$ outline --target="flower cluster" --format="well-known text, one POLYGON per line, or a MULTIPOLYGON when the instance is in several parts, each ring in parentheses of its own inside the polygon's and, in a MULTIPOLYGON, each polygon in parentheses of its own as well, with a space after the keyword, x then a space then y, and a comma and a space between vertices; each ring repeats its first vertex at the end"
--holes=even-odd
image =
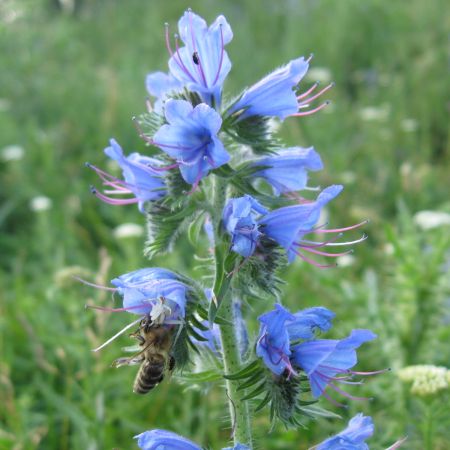
MULTIPOLYGON (((341 390, 338 383, 361 384, 352 377, 382 372, 357 372, 352 369, 357 363, 356 349, 377 336, 369 330, 355 329, 344 339, 319 339, 317 334, 329 331, 335 314, 324 307, 313 307, 293 313, 279 303, 259 317, 260 331, 254 343, 249 339, 242 309, 242 297, 262 301, 278 290, 275 261, 284 258, 290 264, 297 257, 318 267, 332 267, 315 260, 322 257, 335 258, 353 251, 329 252, 330 247, 347 246, 365 241, 366 235, 345 241, 340 239, 344 232, 356 230, 367 222, 331 229, 320 220, 323 209, 343 191, 342 185, 332 185, 322 189, 309 185, 309 174, 324 168, 321 158, 313 147, 283 147, 269 122, 310 115, 326 107, 326 100, 315 107, 314 102, 331 88, 332 83, 319 90, 318 83, 303 88, 303 79, 309 68, 311 57, 299 57, 270 73, 229 102, 223 94, 223 86, 232 66, 225 47, 233 38, 231 27, 222 15, 210 25, 188 9, 178 22, 178 33, 171 39, 168 24, 165 29, 165 42, 169 54, 168 73, 157 72, 147 75, 146 88, 154 103, 148 102, 148 112, 134 119, 139 135, 150 148, 149 154, 132 153, 126 156, 120 145, 112 138, 104 153, 120 166, 122 178, 88 163, 102 181, 103 189, 92 188, 92 192, 102 201, 115 205, 136 204, 148 220, 147 256, 170 251, 178 235, 188 227, 190 239, 195 245, 205 230, 214 260, 214 282, 211 286, 164 268, 152 267, 132 271, 114 278, 111 287, 94 286, 110 290, 123 298, 121 308, 91 307, 109 311, 127 312, 138 317, 97 349, 104 347, 134 325, 139 329, 130 336, 140 339, 142 350, 133 357, 116 360, 116 366, 143 362, 148 367, 147 353, 158 350, 156 340, 146 344, 140 332, 155 329, 168 335, 164 349, 155 356, 159 364, 152 388, 163 379, 163 371, 186 366, 194 377, 199 373, 187 351, 193 346, 199 358, 214 359, 214 365, 197 380, 225 380, 232 413, 234 446, 224 450, 250 450, 252 445, 245 401, 263 395, 258 410, 269 403, 272 419, 279 419, 288 425, 300 425, 297 415, 311 416, 312 410, 306 411, 303 395, 311 392, 313 400, 323 395, 339 406, 325 391, 329 388, 351 399, 358 399, 341 390), (262 295, 255 295, 252 288, 255 283, 262 287, 262 295), (239 151, 239 144, 245 144, 245 150, 239 151)), ((364 442, 374 431, 371 419, 360 414, 352 419, 345 430, 319 445, 318 449, 367 448, 364 442)), ((197 444, 172 432, 156 429, 136 436, 140 449, 201 449, 197 444)))

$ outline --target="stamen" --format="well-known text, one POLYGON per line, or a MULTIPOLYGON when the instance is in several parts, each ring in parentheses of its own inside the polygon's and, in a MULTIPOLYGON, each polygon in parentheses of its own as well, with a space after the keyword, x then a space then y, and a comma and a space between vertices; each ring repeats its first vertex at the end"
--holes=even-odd
POLYGON ((165 30, 165 37, 166 47, 169 53, 170 57, 173 57, 173 52, 171 48, 169 34, 169 24, 167 23, 164 24, 165 30))
POLYGON ((383 369, 376 371, 365 372, 349 371, 352 375, 356 375, 367 376, 375 375, 391 371, 391 368, 385 368, 387 369, 383 369))
POLYGON ((107 287, 109 286, 104 286, 89 282, 77 276, 74 275, 71 277, 82 283, 89 286, 100 289, 111 291, 117 291, 117 288, 107 287))
MULTIPOLYGON (((345 397, 346 397, 352 400, 361 401, 373 400, 372 398, 366 397, 357 397, 350 394, 342 390, 337 386, 333 383, 330 383, 329 386, 334 390, 345 397)), ((318 375, 320 376, 321 374, 319 373, 318 375)))
MULTIPOLYGON (((309 252, 315 254, 327 257, 339 257, 354 253, 353 249, 349 250, 345 252, 337 253, 330 253, 324 252, 310 248, 311 247, 305 247, 304 246, 304 250, 309 252)), ((302 244, 298 244, 299 246, 303 248, 302 244)), ((295 242, 294 245, 298 245, 295 242)))
POLYGON ((360 243, 364 241, 368 238, 368 235, 364 234, 361 238, 353 241, 339 242, 334 242, 326 244, 328 246, 345 246, 352 245, 360 243))
POLYGON ((107 196, 99 192, 95 187, 91 186, 90 190, 91 190, 92 195, 93 194, 98 198, 106 203, 114 205, 120 205, 133 204, 138 202, 139 201, 137 198, 123 199, 114 199, 107 196))
POLYGON ((327 268, 337 267, 337 264, 323 265, 303 255, 302 253, 295 249, 291 248, 300 258, 316 267, 324 269, 327 268))
POLYGON ((91 351, 96 352, 100 350, 116 339, 118 337, 124 333, 126 331, 138 323, 142 320, 142 317, 139 317, 139 318, 126 326, 121 330, 109 339, 104 343, 95 349, 91 351))
POLYGON ((221 44, 221 52, 220 57, 219 64, 216 75, 212 84, 213 85, 215 85, 218 80, 221 70, 223 62, 224 52, 224 44, 223 33, 222 24, 220 24, 221 44))
POLYGON ((308 90, 301 94, 297 96, 297 100, 301 100, 302 98, 306 97, 311 93, 319 86, 320 82, 318 81, 316 81, 308 90))
POLYGON ((356 229, 362 226, 367 224, 370 221, 367 219, 365 220, 352 226, 342 228, 330 229, 324 229, 319 232, 322 233, 329 233, 342 232, 351 230, 356 229))
POLYGON ((345 405, 341 403, 338 402, 328 395, 328 394, 325 389, 326 389, 326 386, 323 390, 322 388, 314 377, 309 380, 321 391, 321 395, 322 395, 329 401, 333 404, 338 407, 342 407, 347 408, 347 405, 345 405))
POLYGON ((302 112, 295 113, 290 115, 295 117, 306 116, 311 115, 321 110, 327 106, 332 102, 329 101, 327 101, 325 102, 319 106, 311 110, 302 112))
POLYGON ((305 104, 308 103, 309 103, 316 99, 322 95, 327 91, 333 87, 334 87, 334 83, 335 82, 331 83, 320 91, 311 97, 307 99, 302 101, 299 105, 300 107, 305 104))
POLYGON ((308 63, 313 59, 314 55, 315 54, 311 53, 306 61, 306 63, 308 63))
POLYGON ((136 305, 125 308, 116 308, 104 307, 93 305, 85 305, 85 309, 92 309, 107 312, 126 312, 132 310, 150 306, 152 306, 151 304, 143 303, 139 305, 136 305))
MULTIPOLYGON (((193 12, 189 11, 189 22, 191 37, 192 45, 194 52, 195 55, 196 53, 198 58, 198 54, 195 43, 195 37, 193 29, 192 20, 192 13, 193 12)), ((198 62, 197 66, 203 81, 205 87, 208 87, 204 71, 202 66, 201 59, 197 58, 198 62)))
POLYGON ((196 81, 195 79, 185 65, 181 57, 179 50, 178 39, 178 35, 175 35, 175 40, 176 54, 178 58, 174 58, 178 65, 181 69, 191 80, 191 81, 195 83, 196 81))

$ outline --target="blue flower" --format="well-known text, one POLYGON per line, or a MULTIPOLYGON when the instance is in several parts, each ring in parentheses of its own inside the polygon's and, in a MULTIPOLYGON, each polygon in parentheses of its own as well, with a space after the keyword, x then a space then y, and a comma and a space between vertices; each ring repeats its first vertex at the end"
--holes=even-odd
POLYGON ((302 57, 291 61, 286 65, 276 70, 269 74, 257 83, 245 91, 235 104, 229 109, 229 114, 242 111, 238 118, 241 120, 253 116, 275 116, 282 120, 291 115, 297 113, 299 106, 295 88, 306 73, 309 66, 308 62, 302 57))
POLYGON ((206 176, 210 170, 218 167, 229 161, 230 157, 217 135, 220 129, 222 122, 220 115, 206 104, 199 104, 194 108, 188 101, 170 99, 165 102, 165 116, 168 123, 164 125, 158 130, 153 139, 155 145, 159 146, 168 155, 177 160, 182 175, 185 181, 196 186, 202 178, 206 176))
POLYGON ((357 358, 356 349, 365 342, 373 340, 377 337, 374 333, 369 330, 362 330, 358 329, 352 331, 349 337, 341 340, 314 340, 301 343, 292 348, 292 360, 295 365, 305 371, 309 379, 313 396, 316 398, 325 393, 326 386, 330 386, 333 389, 349 398, 354 398, 336 386, 335 382, 342 381, 347 384, 352 382, 345 381, 354 374, 363 375, 375 374, 380 372, 372 372, 368 373, 356 372, 350 370, 357 362, 357 358))
POLYGON ((264 178, 273 188, 275 195, 296 191, 303 189, 307 186, 307 170, 316 171, 323 169, 322 161, 320 157, 313 147, 307 148, 293 147, 278 151, 276 155, 264 158, 259 160, 253 164, 256 167, 260 166, 265 168, 255 173, 254 176, 264 178))
POLYGON ((144 268, 119 276, 110 282, 117 287, 117 291, 123 298, 123 310, 140 315, 149 314, 153 322, 160 323, 165 323, 184 318, 185 313, 187 285, 180 281, 176 274, 166 269, 158 268, 144 268))
POLYGON ((262 315, 258 319, 262 323, 256 348, 256 354, 263 359, 266 366, 276 375, 281 375, 286 369, 291 373, 295 374, 290 361, 291 349, 290 342, 300 339, 309 339, 313 337, 316 329, 320 329, 325 331, 332 327, 331 321, 335 314, 323 307, 316 307, 303 310, 296 313, 292 314, 280 304, 275 304, 275 309, 262 315))
POLYGON ((94 166, 88 164, 88 166, 95 170, 102 180, 104 185, 111 189, 106 190, 105 193, 100 193, 94 187, 92 190, 95 195, 102 200, 110 204, 118 205, 138 203, 140 211, 144 213, 144 206, 145 202, 159 199, 166 194, 164 178, 161 171, 162 162, 154 158, 143 156, 138 153, 133 153, 126 157, 124 155, 121 147, 114 139, 110 139, 110 147, 105 148, 105 154, 117 162, 122 169, 124 180, 121 180, 103 171, 94 166), (132 197, 124 198, 114 198, 109 195, 130 195, 131 193, 132 197))
POLYGON ((209 321, 204 320, 200 323, 209 329, 205 330, 194 326, 193 328, 196 334, 203 338, 204 340, 197 339, 194 335, 190 338, 193 343, 210 349, 214 354, 218 355, 221 350, 221 345, 219 328, 217 324, 213 322, 212 328, 209 327, 209 321))
POLYGON ((295 317, 286 309, 281 304, 275 304, 275 309, 260 316, 258 320, 262 323, 257 343, 256 350, 257 356, 261 357, 268 368, 276 375, 281 375, 287 368, 291 374, 293 371, 289 358, 291 354, 290 347, 290 340, 286 325, 286 322, 293 321, 295 317))
POLYGON ((158 429, 147 431, 133 437, 138 440, 138 446, 143 450, 202 450, 201 447, 189 440, 175 433, 169 431, 158 429))
POLYGON ((157 98, 154 107, 155 112, 162 114, 163 112, 163 105, 164 101, 168 98, 168 95, 182 91, 183 87, 183 83, 174 78, 172 74, 166 74, 162 72, 155 72, 147 75, 146 80, 146 87, 149 94, 157 98))
POLYGON ((185 46, 180 48, 176 37, 176 47, 174 51, 170 48, 169 43, 168 30, 166 36, 166 40, 171 57, 169 61, 169 68, 172 74, 176 79, 185 84, 187 88, 200 94, 204 102, 216 108, 220 106, 222 85, 231 68, 231 62, 223 47, 231 41, 233 36, 231 28, 224 16, 218 16, 209 29, 204 19, 189 10, 184 13, 178 23, 179 35, 185 46))
POLYGON ((317 450, 369 450, 369 446, 364 441, 373 435, 374 429, 372 418, 359 413, 350 420, 347 427, 338 434, 327 439, 316 447, 317 450))
POLYGON ((291 342, 300 339, 312 339, 316 330, 327 331, 332 327, 332 319, 336 316, 333 312, 324 307, 312 307, 294 313, 294 317, 293 321, 287 323, 287 329, 291 342))
POLYGON ((289 262, 293 261, 296 255, 309 262, 312 262, 300 252, 300 247, 312 253, 323 254, 314 248, 320 246, 310 242, 302 242, 304 234, 313 232, 320 215, 321 209, 342 191, 343 187, 339 185, 333 185, 323 190, 320 194, 315 202, 306 203, 302 204, 284 207, 272 211, 263 217, 259 222, 262 227, 262 232, 267 236, 275 240, 278 244, 286 249, 289 262))
POLYGON ((261 234, 258 229, 256 218, 259 215, 268 213, 266 209, 250 195, 246 195, 242 197, 230 199, 223 210, 223 221, 226 229, 232 238, 232 250, 245 257, 251 256, 255 250, 259 237, 261 234))

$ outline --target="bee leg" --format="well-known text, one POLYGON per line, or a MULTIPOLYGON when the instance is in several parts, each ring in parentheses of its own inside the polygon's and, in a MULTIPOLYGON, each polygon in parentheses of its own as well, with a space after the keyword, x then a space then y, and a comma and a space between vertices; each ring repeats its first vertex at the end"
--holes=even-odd
POLYGON ((119 358, 113 361, 112 366, 113 367, 117 368, 126 365, 135 365, 140 364, 145 360, 144 356, 140 355, 135 355, 137 356, 119 358))
POLYGON ((169 359, 168 368, 171 373, 174 370, 176 362, 174 357, 172 356, 170 356, 169 359))

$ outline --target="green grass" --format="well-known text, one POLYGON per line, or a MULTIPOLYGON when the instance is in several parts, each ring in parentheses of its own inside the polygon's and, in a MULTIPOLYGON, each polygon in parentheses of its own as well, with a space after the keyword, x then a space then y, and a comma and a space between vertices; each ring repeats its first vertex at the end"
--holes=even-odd
MULTIPOLYGON (((124 222, 144 223, 135 207, 107 207, 89 194, 89 185, 96 182, 95 175, 83 166, 85 161, 104 166, 106 162, 102 150, 113 135, 128 150, 144 150, 130 119, 145 109, 144 77, 150 71, 167 69, 162 25, 167 21, 174 27, 186 4, 179 1, 85 1, 74 15, 56 10, 50 0, 5 0, 0 6, 0 52, 3 60, 0 75, 0 146, 21 145, 26 154, 18 161, 0 161, 1 184, 0 223, 0 260, 2 291, 0 295, 0 449, 82 449, 132 448, 131 437, 144 430, 159 427, 176 431, 214 449, 223 447, 231 433, 224 416, 222 390, 210 388, 207 392, 166 382, 145 399, 131 394, 134 370, 109 368, 128 338, 96 355, 89 351, 123 326, 127 318, 84 310, 85 303, 108 304, 108 296, 76 283, 64 274, 71 268, 104 284, 117 275, 149 264, 142 255, 143 238, 114 239, 112 229, 124 222), (39 212, 30 210, 30 200, 40 194, 51 198, 53 208, 39 212)), ((359 410, 373 416, 377 428, 371 448, 381 449, 408 434, 407 449, 444 450, 449 440, 450 414, 439 413, 450 397, 445 390, 436 398, 417 399, 399 382, 394 370, 410 364, 424 363, 449 366, 449 227, 423 231, 411 220, 415 212, 426 209, 450 211, 448 196, 449 146, 448 127, 448 70, 447 45, 449 21, 444 0, 402 2, 398 0, 222 1, 191 1, 192 8, 210 21, 223 12, 233 27, 234 39, 227 49, 234 66, 225 86, 230 96, 289 59, 314 52, 313 67, 327 67, 337 85, 330 94, 333 103, 329 110, 313 117, 286 120, 281 133, 290 145, 314 145, 323 157, 326 169, 313 180, 322 186, 342 182, 347 188, 330 210, 333 224, 345 226, 369 217, 368 241, 357 248, 355 265, 324 271, 297 263, 288 268, 284 302, 293 309, 322 304, 337 312, 338 318, 332 336, 341 337, 354 327, 371 327, 380 337, 361 351, 361 371, 391 367, 393 372, 372 378, 356 393, 376 398, 338 411, 346 419, 359 410), (382 106, 386 116, 372 121, 363 120, 361 109, 382 106)), ((261 449, 305 449, 345 426, 343 421, 321 419, 302 430, 275 429, 270 435, 265 411, 254 418, 261 449)), ((151 262, 193 274, 191 246, 182 238, 175 254, 151 262)), ((256 313, 266 308, 257 303, 256 313)))

